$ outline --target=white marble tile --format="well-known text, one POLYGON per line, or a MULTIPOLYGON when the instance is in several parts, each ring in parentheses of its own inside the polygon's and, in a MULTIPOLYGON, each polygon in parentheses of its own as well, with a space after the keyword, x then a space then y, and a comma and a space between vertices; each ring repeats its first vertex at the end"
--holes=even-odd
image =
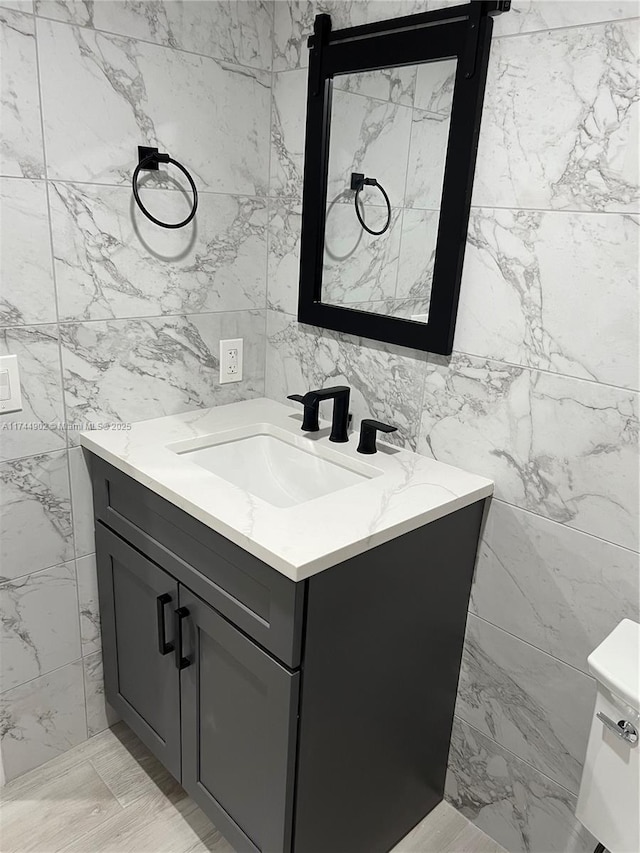
MULTIPOLYGON (((322 301, 330 304, 343 305, 361 301, 381 300, 395 296, 402 231, 402 210, 396 208, 391 210, 391 224, 384 234, 377 236, 366 233, 359 222, 353 205, 336 203, 327 209, 322 280, 322 301)), ((361 205, 361 214, 368 226, 375 230, 381 230, 387 222, 387 209, 368 205, 361 205)))
POLYGON ((471 602, 472 612, 573 666, 587 673, 587 657, 624 617, 640 621, 640 583, 639 558, 636 553, 597 539, 494 499, 491 504, 480 544, 471 602))
POLYGON ((139 1, 105 0, 89 3, 72 0, 37 0, 36 7, 38 15, 127 36, 240 64, 266 69, 270 68, 271 56, 272 3, 261 0, 234 2, 230 0, 216 0, 212 2, 196 2, 192 0, 174 0, 164 3, 139 1))
POLYGON ((3 583, 0 587, 0 630, 2 645, 2 654, 0 666, 0 694, 15 687, 74 661, 80 657, 80 637, 78 619, 78 603, 74 562, 70 562, 3 583))
POLYGON ((83 657, 101 650, 101 636, 96 561, 95 553, 76 560, 76 567, 78 590, 78 602, 80 610, 80 635, 83 657))
MULTIPOLYGON (((137 159, 138 144, 157 145, 187 167, 199 189, 226 193, 265 194, 268 171, 268 139, 263 129, 268 125, 270 94, 270 74, 83 28, 40 19, 38 25, 40 63, 47 72, 41 80, 49 178, 129 185, 137 159)), ((171 176, 180 174, 173 168, 171 176)))
POLYGON ((0 325, 7 326, 56 322, 56 309, 51 258, 46 190, 44 182, 8 178, 0 180, 0 215, 3 225, 0 241, 0 325))
MULTIPOLYGON (((116 423, 142 420, 262 395, 264 384, 264 312, 254 311, 159 318, 144 320, 116 320, 61 325, 64 389, 68 420, 73 423, 116 423), (244 338, 244 379, 238 383, 219 385, 219 340, 237 337, 244 338)), ((77 443, 77 432, 70 433, 70 441, 77 443)))
POLYGON ((69 452, 69 459, 71 490, 71 498, 73 517, 73 526, 76 558, 80 558, 90 554, 95 551, 94 511, 91 479, 85 453, 80 447, 70 447, 69 452))
POLYGON ((84 673, 84 683, 85 689, 88 736, 92 737, 119 721, 119 716, 105 700, 102 657, 99 651, 85 657, 82 662, 84 673))
POLYGON ((423 301, 428 305, 430 297, 440 212, 406 208, 403 214, 402 231, 396 294, 397 298, 410 298, 423 301))
MULTIPOLYGON (((55 183, 51 189, 52 230, 60 315, 61 320, 107 319, 113 317, 139 317, 163 314, 194 313, 264 307, 266 286, 267 212, 265 200, 200 193, 197 217, 184 229, 166 230, 150 222, 133 203, 130 188, 55 183)), ((165 221, 178 221, 189 213, 191 201, 180 192, 149 189, 141 193, 143 202, 154 215, 165 221)))
POLYGON ((273 74, 273 97, 271 121, 270 187, 270 195, 301 199, 302 193, 306 111, 307 75, 305 70, 298 70, 291 72, 273 74))
POLYGON ((73 550, 67 457, 66 451, 3 462, 0 466, 0 533, 0 574, 3 580, 16 578, 73 559, 73 550))
POLYGON ((456 713, 460 718, 577 795, 592 717, 592 710, 595 699, 595 684, 592 678, 475 616, 471 614, 468 620, 460 676, 456 713))
POLYGON ((0 355, 17 354, 22 396, 22 411, 0 414, 0 459, 5 460, 64 448, 66 443, 62 397, 62 385, 57 327, 53 325, 34 326, 0 329, 0 355))
POLYGON ((0 695, 0 756, 5 780, 8 781, 61 754, 86 739, 87 735, 82 667, 83 663, 79 660, 0 695))
POLYGON ((631 211, 638 210, 638 183, 637 138, 638 105, 637 92, 638 22, 627 21, 618 23, 556 30, 514 38, 497 39, 492 47, 481 130, 473 198, 474 205, 557 209, 631 211))
POLYGON ((412 65, 403 67, 378 69, 374 71, 340 75, 333 78, 333 91, 342 91, 409 106, 413 106, 416 89, 416 75, 419 66, 412 65))
POLYGON ((417 75, 414 104, 415 108, 433 113, 450 116, 451 110, 457 65, 457 59, 445 59, 422 64, 417 67, 417 75))
POLYGON ((300 266, 300 247, 302 206, 298 203, 288 201, 271 200, 269 204, 269 218, 268 281, 267 308, 293 314, 297 313, 300 266))
POLYGON ((450 118, 449 114, 431 113, 415 110, 412 114, 411 133, 405 201, 407 207, 435 210, 440 210, 445 165, 449 135, 450 118))
POLYGON ((398 432, 387 437, 390 441, 414 450, 421 391, 425 367, 423 354, 367 340, 350 337, 300 324, 292 317, 276 312, 267 312, 267 373, 266 396, 281 402, 290 394, 331 385, 346 384, 351 387, 351 410, 355 425, 362 418, 374 418, 397 426, 398 432))
MULTIPOLYGON (((403 207, 411 124, 412 111, 409 107, 379 101, 359 95, 335 90, 332 97, 331 131, 327 195, 328 204, 346 192, 350 194, 350 177, 352 172, 360 172, 377 179, 387 192, 392 207, 403 207)), ((375 187, 369 192, 360 194, 364 203, 383 204, 375 187)))
POLYGON ((34 178, 44 177, 43 149, 37 73, 36 44, 33 17, 8 9, 0 9, 0 52, 2 56, 2 66, 0 76, 0 103, 2 111, 2 134, 0 140, 0 175, 34 178))
POLYGON ((593 853, 597 841, 581 826, 574 814, 576 799, 571 793, 476 730, 455 717, 450 753, 445 795, 449 802, 476 825, 512 853, 593 853))
POLYGON ((456 354, 448 359, 432 356, 426 378, 419 451, 494 480, 496 496, 516 505, 623 546, 633 548, 638 547, 638 393, 456 354))
POLYGON ((635 389, 639 388, 637 268, 640 229, 633 216, 606 214, 475 209, 471 213, 454 347, 458 350, 635 389))
POLYGON ((501 15, 494 19, 494 37, 503 35, 574 26, 600 22, 612 21, 617 19, 636 17, 640 11, 637 0, 514 0, 509 13, 501 15))
POLYGON ((307 37, 312 34, 315 11, 315 4, 309 0, 276 0, 274 15, 273 70, 278 71, 308 67, 308 56, 307 37))
POLYGON ((23 12, 26 14, 33 14, 33 0, 3 0, 0 6, 9 9, 16 11, 23 12))

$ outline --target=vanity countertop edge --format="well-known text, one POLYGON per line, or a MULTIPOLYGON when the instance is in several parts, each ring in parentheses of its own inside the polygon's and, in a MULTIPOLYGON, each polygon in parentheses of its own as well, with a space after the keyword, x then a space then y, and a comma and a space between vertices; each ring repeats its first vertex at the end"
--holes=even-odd
POLYGON ((356 453, 357 435, 345 444, 333 444, 328 441, 328 424, 322 420, 320 433, 308 434, 300 432, 301 412, 264 397, 250 400, 134 423, 127 429, 96 429, 80 433, 81 446, 297 583, 330 567, 492 495, 493 483, 488 479, 383 442, 378 442, 379 452, 371 457, 356 453), (287 508, 275 507, 176 454, 166 446, 246 426, 269 423, 309 442, 310 452, 317 445, 344 456, 353 464, 368 464, 383 474, 351 487, 287 508))

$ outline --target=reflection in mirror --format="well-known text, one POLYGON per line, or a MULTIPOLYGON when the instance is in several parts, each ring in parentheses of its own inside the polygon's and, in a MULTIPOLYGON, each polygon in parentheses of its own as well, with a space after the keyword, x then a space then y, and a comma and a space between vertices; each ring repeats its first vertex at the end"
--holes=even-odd
POLYGON ((323 303, 427 322, 456 67, 456 59, 445 59, 417 65, 336 76, 333 83, 322 296, 323 303), (356 203, 365 228, 356 214, 356 203))

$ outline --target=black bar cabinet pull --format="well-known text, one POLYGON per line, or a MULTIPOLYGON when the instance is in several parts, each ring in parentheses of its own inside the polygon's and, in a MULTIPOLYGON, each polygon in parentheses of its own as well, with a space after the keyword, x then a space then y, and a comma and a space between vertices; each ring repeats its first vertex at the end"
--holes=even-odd
POLYGON ((182 629, 183 621, 189 614, 189 610, 185 607, 179 607, 174 611, 175 617, 175 633, 176 637, 175 658, 176 666, 179 671, 189 666, 190 662, 187 657, 183 657, 182 651, 183 641, 183 636, 182 629))
POLYGON ((166 641, 165 628, 165 606, 171 602, 171 595, 164 593, 156 598, 157 612, 158 648, 160 654, 164 655, 168 654, 174 650, 174 644, 166 641))

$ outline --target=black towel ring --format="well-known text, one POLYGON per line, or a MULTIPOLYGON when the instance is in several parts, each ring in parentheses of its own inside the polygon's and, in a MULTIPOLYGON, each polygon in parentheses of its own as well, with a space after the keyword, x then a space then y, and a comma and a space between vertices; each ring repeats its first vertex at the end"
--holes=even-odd
POLYGON ((189 172, 178 162, 165 153, 159 153, 157 148, 138 146, 138 155, 139 161, 133 174, 132 181, 133 192, 136 203, 146 217, 159 226, 169 229, 177 229, 185 226, 194 218, 198 203, 198 195, 196 186, 189 172), (185 219, 177 223, 165 223, 153 216, 145 207, 140 198, 137 183, 139 172, 143 170, 158 170, 158 163, 171 163, 181 170, 189 182, 193 195, 193 203, 191 211, 185 219))
POLYGON ((351 190, 355 190, 355 196, 354 200, 356 215, 362 227, 370 234, 377 236, 381 235, 387 231, 391 223, 391 207, 389 198, 383 187, 379 184, 375 178, 367 178, 361 173, 351 173, 351 190), (374 186, 378 188, 384 197, 387 207, 387 221, 385 225, 382 229, 377 231, 372 229, 367 226, 360 212, 358 204, 359 200, 359 195, 364 186, 374 186))

